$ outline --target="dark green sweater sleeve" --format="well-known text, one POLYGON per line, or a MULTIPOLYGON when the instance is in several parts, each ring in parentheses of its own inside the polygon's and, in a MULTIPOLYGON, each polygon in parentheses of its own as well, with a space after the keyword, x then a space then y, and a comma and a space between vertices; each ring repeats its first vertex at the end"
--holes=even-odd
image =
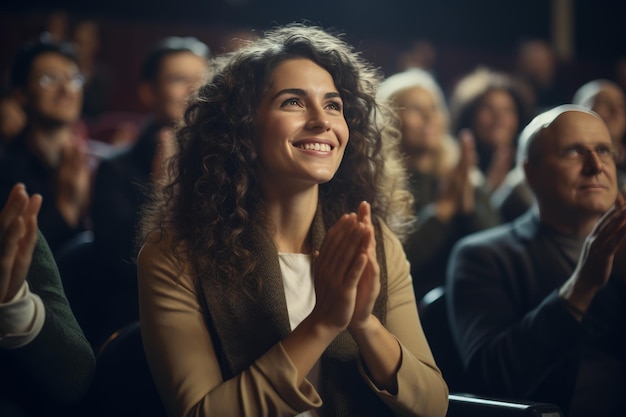
POLYGON ((64 404, 75 404, 82 400, 90 385, 95 366, 94 353, 75 318, 64 292, 59 272, 50 249, 44 237, 40 231, 27 278, 31 292, 39 296, 45 307, 45 321, 42 329, 38 336, 27 346, 4 352, 12 357, 15 366, 22 380, 28 384, 28 389, 38 398, 45 398, 53 403, 64 404))

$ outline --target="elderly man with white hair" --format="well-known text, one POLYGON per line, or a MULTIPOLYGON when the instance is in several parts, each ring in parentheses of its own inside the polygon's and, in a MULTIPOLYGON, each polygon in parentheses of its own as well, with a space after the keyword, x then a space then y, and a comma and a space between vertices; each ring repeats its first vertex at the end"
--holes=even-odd
POLYGON ((521 154, 525 178, 536 200, 531 209, 513 222, 466 237, 456 245, 451 255, 447 273, 447 293, 451 327, 469 378, 477 393, 558 404, 568 417, 587 416, 626 416, 626 280, 626 206, 617 189, 615 151, 608 129, 597 114, 579 106, 565 104, 542 114, 530 122, 521 154))

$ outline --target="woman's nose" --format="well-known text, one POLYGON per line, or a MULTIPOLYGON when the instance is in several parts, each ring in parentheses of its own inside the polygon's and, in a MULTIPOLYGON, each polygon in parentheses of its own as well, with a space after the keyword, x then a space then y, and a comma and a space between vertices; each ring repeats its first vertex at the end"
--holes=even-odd
POLYGON ((328 116, 324 110, 320 108, 321 109, 311 109, 309 114, 309 118, 306 127, 309 129, 318 129, 323 131, 330 130, 331 124, 328 116))

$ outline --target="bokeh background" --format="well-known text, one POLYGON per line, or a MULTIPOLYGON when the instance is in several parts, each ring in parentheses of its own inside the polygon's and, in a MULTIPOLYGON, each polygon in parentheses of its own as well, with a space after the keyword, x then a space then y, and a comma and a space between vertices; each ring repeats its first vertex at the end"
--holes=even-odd
POLYGON ((536 0, 516 1, 494 0, 320 0, 313 1, 291 0, 154 0, 150 2, 135 0, 20 0, 0 5, 0 73, 5 77, 13 55, 21 43, 56 25, 69 39, 78 23, 88 20, 96 24, 97 59, 100 66, 105 69, 111 81, 108 106, 116 111, 141 111, 136 93, 137 73, 143 52, 158 39, 168 35, 195 36, 207 43, 216 54, 236 47, 231 38, 244 38, 276 25, 296 21, 304 21, 345 33, 347 39, 387 76, 401 68, 401 55, 417 45, 445 91, 449 92, 458 78, 478 66, 485 66, 504 71, 513 71, 516 46, 526 38, 540 38, 549 41, 559 55, 559 74, 563 85, 573 93, 578 86, 593 78, 617 78, 617 62, 626 56, 626 0, 536 0), (65 27, 54 22, 54 16, 64 16, 65 27))

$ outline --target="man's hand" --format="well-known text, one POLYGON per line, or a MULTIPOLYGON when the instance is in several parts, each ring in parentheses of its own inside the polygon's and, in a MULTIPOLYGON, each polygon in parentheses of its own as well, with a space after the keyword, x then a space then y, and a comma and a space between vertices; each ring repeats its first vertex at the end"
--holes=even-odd
MULTIPOLYGON (((584 314, 598 291, 606 285, 613 269, 615 256, 618 251, 626 243, 626 205, 619 199, 614 206, 610 209, 599 219, 594 228, 585 241, 576 269, 570 278, 560 289, 560 295, 578 316, 584 314)), ((620 259, 617 267, 622 268, 620 259)))
POLYGON ((13 299, 22 286, 24 282, 30 266, 33 252, 37 238, 37 217, 42 201, 41 196, 37 194, 29 197, 23 184, 16 184, 13 188, 5 205, 0 213, 0 303, 5 303, 13 299))

